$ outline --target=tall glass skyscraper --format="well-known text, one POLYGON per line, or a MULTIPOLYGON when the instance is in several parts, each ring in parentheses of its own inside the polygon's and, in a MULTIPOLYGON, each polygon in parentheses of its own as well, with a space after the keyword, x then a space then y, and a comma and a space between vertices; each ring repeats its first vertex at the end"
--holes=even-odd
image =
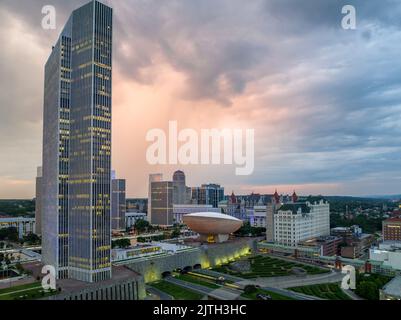
POLYGON ((60 278, 68 277, 83 281, 96 282, 111 278, 111 132, 112 86, 112 39, 113 25, 111 8, 97 1, 92 1, 73 12, 50 56, 45 69, 44 131, 43 154, 44 205, 43 234, 43 262, 55 266, 60 278))

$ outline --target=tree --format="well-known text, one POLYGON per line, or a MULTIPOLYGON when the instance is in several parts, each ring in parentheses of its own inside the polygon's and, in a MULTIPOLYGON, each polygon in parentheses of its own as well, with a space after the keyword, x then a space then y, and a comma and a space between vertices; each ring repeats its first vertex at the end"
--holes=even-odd
POLYGON ((356 294, 361 297, 368 300, 378 300, 379 298, 379 289, 376 283, 375 282, 367 281, 362 281, 357 287, 355 291, 356 294))
POLYGON ((244 292, 246 294, 251 294, 257 292, 257 289, 255 285, 247 285, 246 287, 245 285, 244 292))
POLYGON ((179 238, 181 236, 181 232, 179 228, 175 228, 171 234, 171 238, 179 238))
POLYGON ((126 239, 121 239, 113 241, 112 244, 112 248, 116 248, 116 247, 120 248, 124 248, 125 249, 129 247, 130 247, 131 243, 130 240, 125 238, 126 239))
POLYGON ((24 272, 24 268, 22 267, 21 263, 17 262, 15 266, 15 267, 20 274, 22 274, 24 272))
POLYGON ((30 233, 23 237, 23 241, 24 243, 28 243, 29 245, 33 245, 40 244, 40 237, 33 233, 30 233))
POLYGON ((138 219, 140 220, 137 220, 134 226, 135 230, 139 233, 138 234, 144 233, 144 232, 149 230, 150 225, 148 221, 142 219, 138 219))
POLYGON ((8 240, 13 242, 17 242, 19 238, 18 232, 17 228, 13 227, 9 227, 11 228, 6 228, 0 229, 0 240, 8 240))

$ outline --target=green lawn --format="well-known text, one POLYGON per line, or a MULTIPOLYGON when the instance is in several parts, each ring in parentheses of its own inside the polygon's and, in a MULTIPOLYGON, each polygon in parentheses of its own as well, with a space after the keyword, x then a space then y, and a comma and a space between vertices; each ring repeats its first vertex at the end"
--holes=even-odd
POLYGON ((288 289, 296 292, 329 300, 352 300, 340 288, 339 284, 335 283, 330 283, 328 284, 321 284, 306 286, 290 288, 288 289))
POLYGON ((163 280, 158 282, 152 283, 150 285, 155 288, 168 294, 177 300, 198 300, 202 299, 202 295, 174 284, 172 284, 163 280))
POLYGON ((271 296, 272 298, 272 300, 295 300, 291 298, 286 296, 269 291, 261 289, 258 289, 256 292, 248 294, 244 293, 240 296, 253 300, 258 300, 257 297, 258 294, 266 294, 271 296))
POLYGON ((292 268, 299 268, 304 270, 310 275, 325 273, 330 271, 313 266, 306 265, 294 262, 291 262, 275 258, 264 256, 257 256, 248 259, 251 263, 251 272, 237 272, 229 268, 229 265, 225 265, 214 268, 215 271, 232 275, 237 276, 248 279, 260 277, 269 277, 286 276, 293 275, 292 268))
POLYGON ((43 290, 40 282, 33 283, 9 288, 0 289, 0 300, 34 300, 39 299, 50 296, 55 294, 55 292, 43 292, 43 290))
POLYGON ((189 282, 207 287, 213 289, 217 289, 221 287, 211 281, 210 282, 205 279, 205 280, 202 279, 195 276, 192 276, 187 274, 183 274, 183 275, 176 276, 176 279, 184 281, 189 282))

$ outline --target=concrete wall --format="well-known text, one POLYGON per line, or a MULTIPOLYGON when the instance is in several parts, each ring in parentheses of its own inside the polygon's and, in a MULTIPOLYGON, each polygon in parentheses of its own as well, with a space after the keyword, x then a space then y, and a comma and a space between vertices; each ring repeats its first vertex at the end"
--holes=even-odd
POLYGON ((162 279, 163 273, 172 271, 178 269, 183 269, 187 267, 193 267, 200 264, 202 268, 207 268, 212 267, 233 261, 242 257, 256 250, 256 243, 255 239, 240 239, 240 241, 236 241, 220 244, 206 245, 197 247, 190 251, 182 252, 171 255, 149 258, 134 262, 127 262, 126 266, 132 270, 143 275, 144 279, 146 283, 156 281, 162 279))
POLYGON ((104 286, 100 285, 94 288, 84 289, 80 291, 74 292, 70 292, 62 293, 58 295, 49 297, 45 300, 141 300, 145 298, 146 294, 145 285, 143 279, 137 279, 139 280, 127 281, 118 283, 104 286))

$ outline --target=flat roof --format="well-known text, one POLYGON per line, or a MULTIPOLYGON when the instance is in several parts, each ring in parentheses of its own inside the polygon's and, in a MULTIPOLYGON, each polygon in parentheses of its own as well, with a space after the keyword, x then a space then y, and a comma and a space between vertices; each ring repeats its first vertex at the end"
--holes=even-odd
POLYGON ((401 276, 397 276, 388 283, 383 287, 383 292, 387 295, 398 297, 400 298, 401 296, 401 276))
POLYGON ((0 223, 7 223, 24 222, 34 222, 35 220, 35 218, 31 217, 0 217, 0 223))
MULTIPOLYGON (((117 282, 128 280, 139 279, 141 276, 137 273, 131 270, 124 266, 118 266, 112 265, 112 278, 104 281, 94 283, 90 283, 76 280, 72 279, 61 279, 57 280, 56 285, 62 288, 61 294, 66 293, 78 292, 86 289, 95 288, 106 285, 111 285, 117 282)), ((24 269, 32 271, 32 277, 35 278, 40 277, 41 279, 44 275, 41 272, 43 265, 42 263, 37 262, 33 263, 23 264, 24 269)))
POLYGON ((111 285, 121 281, 128 280, 133 280, 139 278, 139 274, 131 270, 124 266, 112 266, 112 278, 107 280, 95 283, 90 283, 76 280, 72 279, 63 279, 57 281, 57 285, 62 288, 62 293, 66 293, 78 292, 82 290, 89 289, 93 287, 96 288, 102 286, 111 285))

